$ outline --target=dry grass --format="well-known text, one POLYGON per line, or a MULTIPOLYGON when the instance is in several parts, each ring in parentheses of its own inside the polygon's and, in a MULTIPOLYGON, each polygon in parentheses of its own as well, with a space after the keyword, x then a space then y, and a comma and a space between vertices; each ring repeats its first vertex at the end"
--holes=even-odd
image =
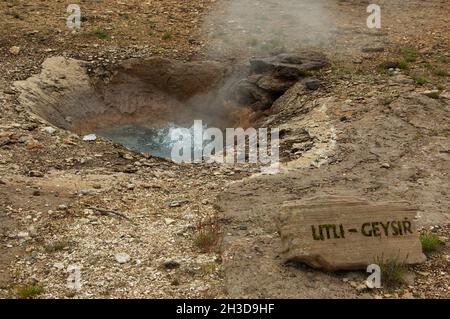
POLYGON ((196 228, 194 236, 194 245, 198 248, 203 252, 211 252, 215 250, 219 246, 221 238, 221 231, 219 223, 216 217, 210 217, 207 221, 199 223, 196 228))

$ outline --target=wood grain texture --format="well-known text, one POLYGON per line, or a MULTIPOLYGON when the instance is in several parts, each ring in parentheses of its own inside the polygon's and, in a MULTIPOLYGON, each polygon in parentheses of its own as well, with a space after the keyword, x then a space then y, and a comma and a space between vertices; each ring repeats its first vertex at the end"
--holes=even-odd
POLYGON ((422 251, 415 219, 417 211, 404 202, 381 202, 375 203, 352 197, 327 196, 298 201, 285 202, 278 217, 278 228, 281 236, 282 246, 282 255, 286 261, 291 261, 305 263, 315 268, 330 270, 351 269, 364 269, 370 264, 378 264, 384 261, 395 259, 399 262, 407 264, 423 263, 426 259, 422 251))

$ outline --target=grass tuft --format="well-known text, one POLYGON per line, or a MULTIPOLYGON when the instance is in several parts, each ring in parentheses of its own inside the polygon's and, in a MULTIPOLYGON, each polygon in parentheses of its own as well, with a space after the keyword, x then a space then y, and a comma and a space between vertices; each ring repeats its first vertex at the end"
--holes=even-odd
POLYGON ((414 74, 412 77, 417 84, 419 85, 423 85, 427 83, 428 81, 428 79, 424 76, 420 74, 414 74))
POLYGON ((162 40, 167 41, 172 40, 173 38, 173 37, 172 33, 168 32, 167 32, 162 36, 162 40))
POLYGON ((215 219, 211 219, 206 222, 202 222, 197 225, 196 232, 194 236, 194 245, 198 248, 204 253, 213 251, 218 245, 220 241, 221 235, 220 227, 218 221, 215 219))
POLYGON ((100 39, 105 39, 109 38, 109 37, 108 33, 99 27, 97 27, 94 32, 95 36, 100 39))
POLYGON ((68 245, 68 243, 63 241, 55 241, 45 246, 45 251, 48 253, 52 253, 64 250, 68 245))
POLYGON ((432 253, 440 249, 442 243, 439 238, 437 234, 429 232, 425 232, 420 235, 420 240, 422 247, 424 253, 428 254, 432 253))
POLYGON ((23 285, 16 288, 16 294, 18 298, 25 299, 30 299, 38 296, 44 292, 44 290, 42 286, 38 284, 26 284, 28 285, 23 285))
POLYGON ((390 290, 396 289, 404 284, 404 277, 407 270, 405 265, 396 258, 392 258, 388 260, 381 260, 377 263, 381 269, 381 276, 382 286, 387 289, 390 290))
POLYGON ((416 62, 419 56, 420 56, 420 52, 417 50, 413 48, 403 48, 402 50, 401 48, 401 53, 405 61, 410 63, 415 62, 416 62))

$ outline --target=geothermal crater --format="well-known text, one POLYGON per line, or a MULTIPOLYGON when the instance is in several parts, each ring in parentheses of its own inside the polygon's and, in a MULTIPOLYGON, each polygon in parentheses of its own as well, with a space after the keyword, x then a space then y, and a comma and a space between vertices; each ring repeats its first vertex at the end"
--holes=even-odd
POLYGON ((182 62, 155 57, 143 59, 134 59, 128 60, 117 66, 110 78, 106 81, 88 77, 86 70, 87 62, 59 57, 48 58, 44 63, 41 73, 26 80, 14 83, 21 92, 20 102, 30 111, 46 121, 58 127, 69 130, 81 135, 95 133, 134 150, 146 152, 162 157, 169 157, 171 142, 168 131, 181 127, 188 128, 192 126, 195 120, 202 120, 205 126, 221 128, 257 126, 259 120, 271 114, 271 107, 276 100, 302 78, 307 88, 314 89, 317 83, 307 77, 309 71, 322 68, 327 64, 321 55, 305 53, 301 55, 281 54, 271 57, 251 59, 249 63, 233 65, 212 61, 182 62))

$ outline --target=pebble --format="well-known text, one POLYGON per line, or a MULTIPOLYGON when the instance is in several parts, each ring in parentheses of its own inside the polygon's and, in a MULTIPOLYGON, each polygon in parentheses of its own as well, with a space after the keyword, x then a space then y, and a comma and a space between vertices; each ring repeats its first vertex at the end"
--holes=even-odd
POLYGON ((320 80, 313 78, 308 78, 306 79, 305 79, 303 83, 304 83, 305 87, 310 90, 315 90, 319 89, 321 83, 320 80))
POLYGON ((188 200, 174 200, 176 201, 172 201, 168 203, 169 205, 169 207, 180 207, 180 206, 189 202, 188 200))
POLYGON ((428 91, 424 91, 423 94, 424 95, 431 98, 438 98, 440 94, 440 91, 438 90, 426 90, 428 91))
POLYGON ((381 168, 385 168, 388 169, 391 167, 389 163, 383 163, 381 166, 381 168))
POLYGON ((44 127, 42 130, 42 131, 51 135, 53 135, 56 131, 56 129, 52 127, 48 126, 49 127, 44 127))
POLYGON ((124 264, 130 261, 131 259, 131 258, 128 254, 124 253, 118 253, 114 255, 116 260, 119 264, 124 264))
POLYGON ((29 171, 29 176, 32 177, 42 177, 45 175, 41 172, 36 170, 31 170, 33 171, 29 171))
POLYGON ((59 270, 63 270, 64 268, 64 264, 59 262, 57 263, 56 263, 52 266, 55 268, 59 270))
POLYGON ((84 136, 83 137, 83 141, 92 142, 90 141, 95 141, 97 140, 97 136, 94 134, 89 134, 84 136))
POLYGON ((174 224, 176 221, 176 220, 169 218, 165 218, 164 220, 165 224, 169 226, 170 225, 174 224))
POLYGON ((16 46, 12 46, 9 50, 10 53, 14 55, 18 55, 19 54, 21 49, 19 48, 21 47, 16 46))
POLYGON ((173 260, 169 259, 171 260, 166 260, 163 264, 163 266, 167 269, 175 269, 180 267, 180 263, 177 261, 173 260))
POLYGON ((25 238, 29 237, 29 233, 27 232, 19 232, 17 235, 18 238, 25 238))

